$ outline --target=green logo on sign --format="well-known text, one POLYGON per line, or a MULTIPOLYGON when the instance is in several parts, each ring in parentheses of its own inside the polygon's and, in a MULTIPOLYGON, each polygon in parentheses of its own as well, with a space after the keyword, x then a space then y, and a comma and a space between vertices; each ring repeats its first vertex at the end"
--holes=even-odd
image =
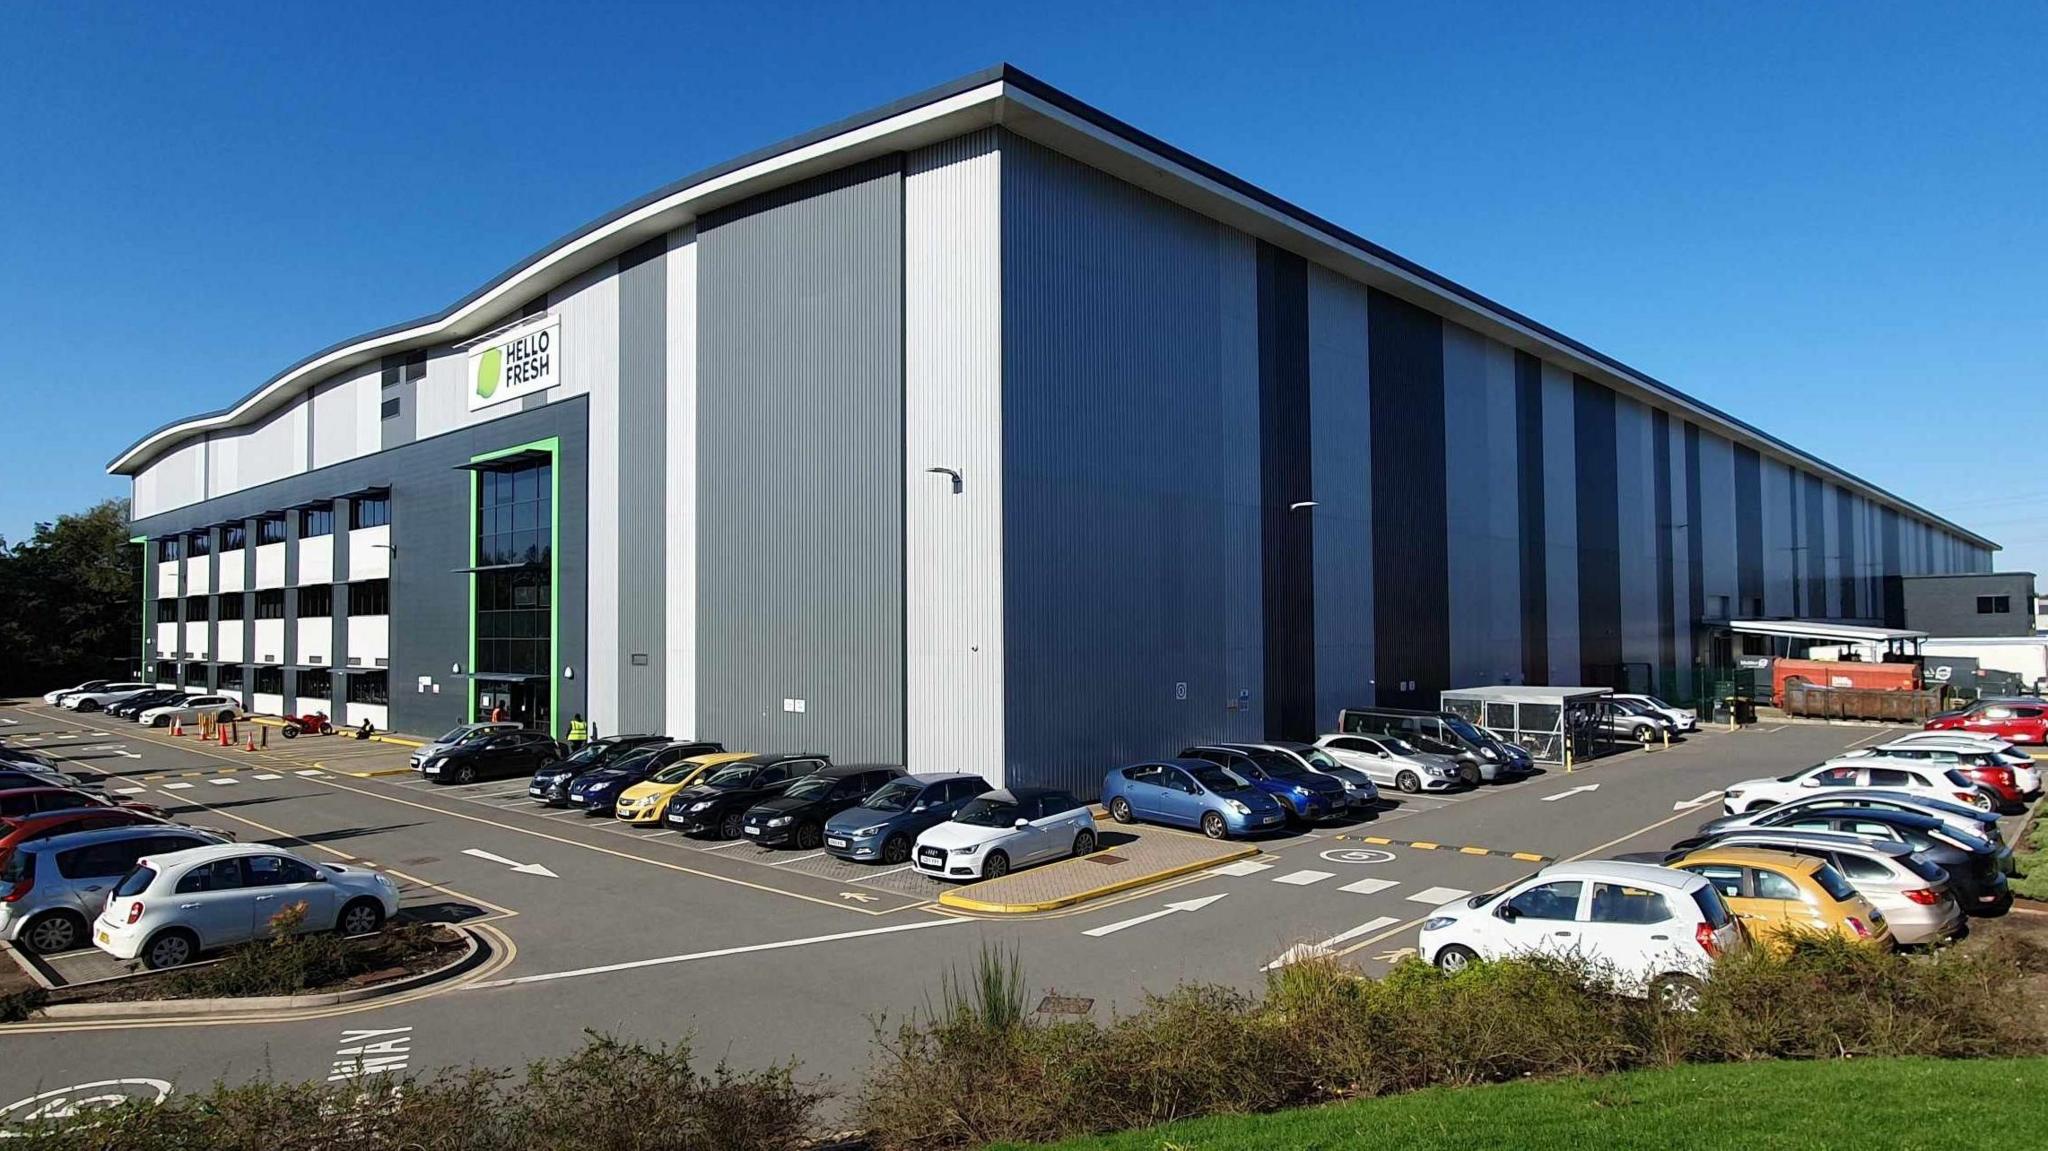
POLYGON ((502 349, 498 347, 493 347, 486 350, 480 358, 475 384, 476 392, 480 398, 489 399, 496 391, 502 381, 503 368, 502 349))

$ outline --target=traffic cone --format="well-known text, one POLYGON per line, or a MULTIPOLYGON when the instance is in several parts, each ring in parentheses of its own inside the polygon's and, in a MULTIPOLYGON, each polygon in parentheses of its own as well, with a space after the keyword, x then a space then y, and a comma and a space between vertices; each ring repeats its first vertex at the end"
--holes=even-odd
POLYGON ((175 737, 182 737, 183 734, 181 725, 178 719, 174 717, 171 726, 170 736, 175 737))
POLYGON ((219 745, 223 747, 231 746, 229 729, 224 726, 216 724, 216 727, 219 732, 219 745))
POLYGON ((253 752, 257 750, 254 736, 252 733, 247 739, 244 750, 248 752, 253 752))

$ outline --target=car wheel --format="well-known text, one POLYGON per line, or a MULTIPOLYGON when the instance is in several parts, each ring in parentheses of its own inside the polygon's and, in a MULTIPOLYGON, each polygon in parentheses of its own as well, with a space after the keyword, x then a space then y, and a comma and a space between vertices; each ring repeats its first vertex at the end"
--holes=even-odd
POLYGON ((799 825, 795 832, 794 839, 796 847, 802 850, 816 850, 822 843, 822 831, 818 824, 806 822, 799 825))
POLYGON ((81 712, 96 712, 101 710, 101 706, 98 701, 87 699, 79 701, 74 710, 81 712))
POLYGON ((1117 823, 1129 824, 1134 822, 1135 818, 1129 803, 1124 797, 1119 796, 1112 800, 1109 809, 1112 817, 1117 823))
POLYGON ((1415 772, 1408 770, 1403 770, 1396 777, 1396 787, 1403 793, 1418 793, 1421 789, 1421 779, 1415 772))
POLYGON ((56 911, 42 916, 27 925, 20 938, 32 953, 43 955, 72 950, 79 947, 87 929, 83 918, 71 912, 56 911))
POLYGON ((171 929, 158 934, 149 941, 142 954, 143 965, 150 970, 159 970, 183 965, 192 961, 198 951, 196 937, 184 929, 171 929))
POLYGON ((1227 824, 1219 812, 1209 811, 1202 816, 1201 823, 1201 829, 1207 837, 1216 840, 1222 840, 1227 838, 1228 833, 1227 824))
POLYGON ((1633 737, 1641 744, 1646 746, 1655 741, 1655 731, 1650 725, 1637 725, 1632 732, 1633 737))
POLYGON ((1989 813, 1995 811, 1995 805, 1989 797, 1979 792, 1972 801, 1972 806, 1978 810, 1989 813))
POLYGON ((1453 944, 1440 949, 1435 958, 1435 965, 1441 971, 1447 974, 1455 974, 1464 970, 1479 958, 1475 952, 1466 946, 1453 944))
POLYGON ((465 763, 458 766, 455 772, 455 781, 460 784, 467 784, 476 781, 476 772, 473 765, 465 763))
POLYGON ((1776 805, 1771 801, 1759 800, 1750 804, 1744 809, 1745 814, 1761 812, 1776 805))
POLYGON ((1692 1013, 1699 1009, 1703 986, 1697 978, 1683 974, 1668 974, 1655 980, 1651 985, 1652 998, 1662 1008, 1669 1011, 1692 1013))
POLYGON ((885 841, 881 853, 881 861, 886 864, 901 864, 910 858, 912 846, 910 839, 903 835, 895 835, 885 841))
POLYGON ((737 839, 742 835, 744 826, 743 813, 735 811, 722 816, 719 827, 720 837, 726 839, 737 839))
POLYGON ((170 721, 169 716, 157 716, 151 720, 151 728, 160 728, 167 727, 170 721))
POLYGON ((1097 841, 1095 831, 1084 829, 1076 834, 1073 845, 1073 855, 1077 857, 1091 854, 1096 848, 1097 841))
POLYGON ((984 863, 982 871, 982 879, 998 879, 1010 873, 1010 861, 1006 853, 998 850, 989 854, 984 863))
POLYGON ((346 905, 338 919, 337 925, 339 933, 345 936, 356 936, 374 933, 383 925, 384 917, 383 908, 373 899, 358 899, 346 905))

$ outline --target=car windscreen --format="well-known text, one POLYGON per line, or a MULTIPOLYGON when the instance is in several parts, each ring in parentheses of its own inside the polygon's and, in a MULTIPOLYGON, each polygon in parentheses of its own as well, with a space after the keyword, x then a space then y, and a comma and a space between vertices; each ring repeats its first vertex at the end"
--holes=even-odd
POLYGON ((890 812, 900 812, 906 810, 923 791, 925 784, 911 779, 897 779, 889 782, 865 798, 860 806, 872 810, 890 812))
POLYGON ((1776 782, 1787 783, 1793 783, 1824 766, 1825 764, 1810 766, 1776 778, 1776 782))
POLYGON ((1221 792, 1242 790, 1249 786, 1241 777, 1225 768, 1214 765, 1206 765, 1192 769, 1191 773, 1198 784, 1211 791, 1221 792))
POLYGON ((657 748, 645 748, 630 752, 604 765, 607 771, 628 772, 645 766, 653 757, 657 748))
POLYGON ((18 850, 7 855, 0 863, 0 884, 15 885, 33 877, 35 866, 35 856, 33 852, 18 850))
POLYGON ((1920 880, 1930 883, 1939 883, 1949 879, 1946 870, 1933 862, 1920 858, 1916 853, 1892 857, 1893 862, 1904 867, 1920 880))
POLYGON ((750 764, 721 770, 706 782, 709 787, 720 790, 733 790, 747 787, 755 776, 756 768, 750 764))
POLYGON ((682 782, 695 772, 701 769, 701 765, 685 760, 665 767, 653 773, 649 778, 650 782, 661 784, 670 784, 682 782))
POLYGON ((1247 754, 1259 768, 1271 776, 1284 779, 1297 780, 1312 776, 1310 772, 1291 756, 1284 753, 1272 751, 1255 751, 1247 754))
POLYGON ((1464 719, 1454 715, 1447 715, 1441 721, 1443 728, 1469 743, 1476 745, 1483 745, 1487 738, 1473 725, 1464 719))
POLYGON ((599 743, 589 745, 562 762, 566 765, 577 766, 593 765, 603 761, 613 755, 622 753, 619 745, 608 743, 599 743))
POLYGON ((1713 929, 1718 930, 1727 925, 1731 917, 1730 913, 1719 893, 1711 883, 1705 883, 1692 890, 1690 894, 1706 921, 1713 929))
POLYGON ((1815 881, 1837 902, 1843 902, 1858 897, 1855 888, 1830 865, 1823 865, 1814 872, 1815 881))
POLYGON ((1418 748, 1402 739, 1390 736, 1381 736, 1378 741, 1384 749, 1393 754, 1403 756, 1413 756, 1421 754, 1418 748))
POLYGON ((1009 827, 1023 815, 1021 809, 1017 804, 984 798, 971 799, 954 817, 954 822, 983 827, 1009 827))
POLYGON ((1299 753, 1314 768, 1325 771, 1340 769, 1343 765, 1321 748, 1311 747, 1303 750, 1299 753))
POLYGON ((152 867, 139 865, 131 870, 123 879, 113 893, 119 898, 130 898, 141 894, 146 891, 155 880, 157 873, 152 867))
POLYGON ((784 794, 791 799, 810 800, 825 798, 839 781, 831 777, 812 776, 803 779, 790 786, 784 794))

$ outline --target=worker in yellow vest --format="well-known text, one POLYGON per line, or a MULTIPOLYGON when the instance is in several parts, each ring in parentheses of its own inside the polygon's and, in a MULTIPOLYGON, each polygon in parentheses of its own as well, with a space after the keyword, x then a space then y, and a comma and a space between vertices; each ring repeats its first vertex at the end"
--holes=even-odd
POLYGON ((573 714, 567 733, 566 741, 572 755, 582 750, 586 745, 588 738, 588 730, 586 722, 580 713, 573 714))

